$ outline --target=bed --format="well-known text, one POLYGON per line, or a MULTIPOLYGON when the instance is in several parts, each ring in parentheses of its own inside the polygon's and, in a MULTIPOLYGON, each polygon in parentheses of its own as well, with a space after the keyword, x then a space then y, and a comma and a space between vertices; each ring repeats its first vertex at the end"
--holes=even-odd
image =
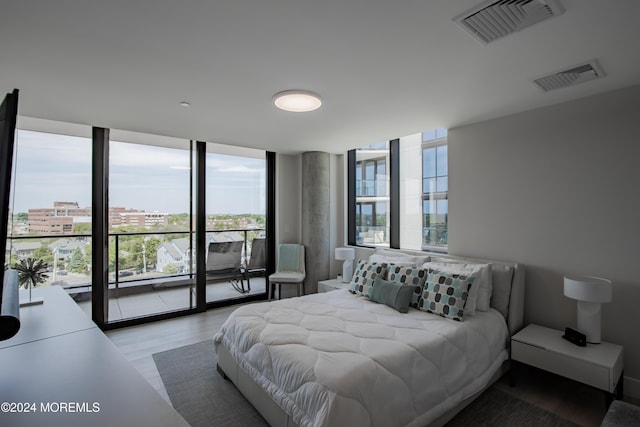
POLYGON ((459 321, 413 308, 403 313, 388 305, 372 302, 369 297, 343 290, 244 306, 234 311, 214 338, 219 370, 231 380, 272 426, 410 426, 443 425, 508 370, 509 337, 521 328, 524 296, 524 268, 519 264, 440 256, 440 263, 483 263, 490 265, 494 285, 491 306, 459 321))

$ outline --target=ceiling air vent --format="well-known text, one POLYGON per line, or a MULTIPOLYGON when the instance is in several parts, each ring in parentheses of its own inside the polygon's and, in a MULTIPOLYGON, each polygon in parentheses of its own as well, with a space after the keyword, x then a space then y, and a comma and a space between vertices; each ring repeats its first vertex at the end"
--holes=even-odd
POLYGON ((588 63, 577 66, 542 77, 534 80, 537 85, 545 91, 549 91, 566 87, 603 77, 604 73, 595 60, 588 63))
POLYGON ((486 44, 552 17, 562 14, 564 10, 557 0, 502 0, 486 2, 467 12, 454 20, 477 39, 486 44))

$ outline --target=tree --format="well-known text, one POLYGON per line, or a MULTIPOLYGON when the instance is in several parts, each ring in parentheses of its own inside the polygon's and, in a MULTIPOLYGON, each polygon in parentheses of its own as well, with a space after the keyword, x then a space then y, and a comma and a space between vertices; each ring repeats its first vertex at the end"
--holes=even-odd
POLYGON ((160 239, 154 237, 150 237, 145 240, 145 252, 147 269, 156 264, 157 260, 157 253, 159 248, 162 243, 160 239))
POLYGON ((172 263, 165 265, 162 272, 166 274, 177 274, 179 267, 179 265, 175 263, 172 263))
POLYGON ((79 272, 77 273, 83 272, 87 270, 87 264, 85 260, 84 255, 79 247, 74 250, 69 265, 69 270, 73 272, 79 272))
POLYGON ((144 264, 143 259, 143 250, 144 240, 143 236, 138 236, 135 240, 130 241, 127 246, 127 250, 130 254, 130 266, 138 269, 142 269, 144 264))
POLYGON ((109 268, 109 272, 114 272, 115 270, 115 259, 116 261, 115 245, 110 242, 108 246, 108 250, 109 268))
POLYGON ((36 249, 33 253, 33 257, 37 259, 41 259, 43 262, 48 263, 52 263, 53 261, 53 254, 51 250, 47 245, 43 244, 41 246, 36 249))
POLYGON ((92 225, 89 223, 78 223, 73 225, 73 227, 74 233, 79 234, 86 234, 90 235, 92 231, 92 225))
POLYGON ((92 247, 90 243, 85 246, 85 252, 84 256, 85 262, 87 264, 87 268, 88 267, 92 265, 92 247))

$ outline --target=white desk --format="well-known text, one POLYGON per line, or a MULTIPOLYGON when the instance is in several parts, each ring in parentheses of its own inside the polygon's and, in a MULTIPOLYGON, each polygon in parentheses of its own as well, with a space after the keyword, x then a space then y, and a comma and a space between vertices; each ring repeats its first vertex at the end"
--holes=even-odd
POLYGON ((60 286, 35 289, 33 294, 44 298, 45 304, 20 308, 21 327, 19 333, 9 340, 1 342, 0 353, 0 401, 22 405, 13 409, 25 409, 26 403, 30 412, 0 412, 0 425, 6 426, 150 426, 189 426, 184 420, 153 388, 126 359, 94 323, 90 321, 60 286))
MULTIPOLYGON (((96 324, 92 322, 60 286, 34 288, 33 297, 41 296, 46 300, 44 304, 29 306, 20 308, 20 318, 21 326, 18 334, 6 341, 0 341, 0 349, 83 330, 97 328, 96 324)), ((28 294, 25 290, 21 290, 21 299, 27 299, 28 294)))

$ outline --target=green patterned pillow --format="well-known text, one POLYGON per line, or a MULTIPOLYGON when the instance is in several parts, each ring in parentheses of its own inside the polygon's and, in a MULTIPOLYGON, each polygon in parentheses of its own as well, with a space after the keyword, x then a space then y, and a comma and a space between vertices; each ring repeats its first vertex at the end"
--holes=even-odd
POLYGON ((369 263, 365 260, 358 260, 357 266, 353 275, 350 287, 350 291, 355 294, 365 295, 363 296, 371 297, 373 285, 378 276, 384 278, 387 272, 387 263, 369 263))
POLYGON ((416 308, 418 307, 419 300, 422 294, 425 281, 426 281, 428 270, 423 268, 410 266, 405 266, 390 264, 388 271, 388 280, 392 282, 399 283, 405 285, 414 285, 414 291, 411 297, 410 306, 416 308))
POLYGON ((460 274, 443 273, 430 270, 428 274, 423 293, 419 301, 418 308, 424 311, 453 319, 459 321, 463 321, 464 311, 464 307, 472 284, 475 277, 467 276, 460 274))

